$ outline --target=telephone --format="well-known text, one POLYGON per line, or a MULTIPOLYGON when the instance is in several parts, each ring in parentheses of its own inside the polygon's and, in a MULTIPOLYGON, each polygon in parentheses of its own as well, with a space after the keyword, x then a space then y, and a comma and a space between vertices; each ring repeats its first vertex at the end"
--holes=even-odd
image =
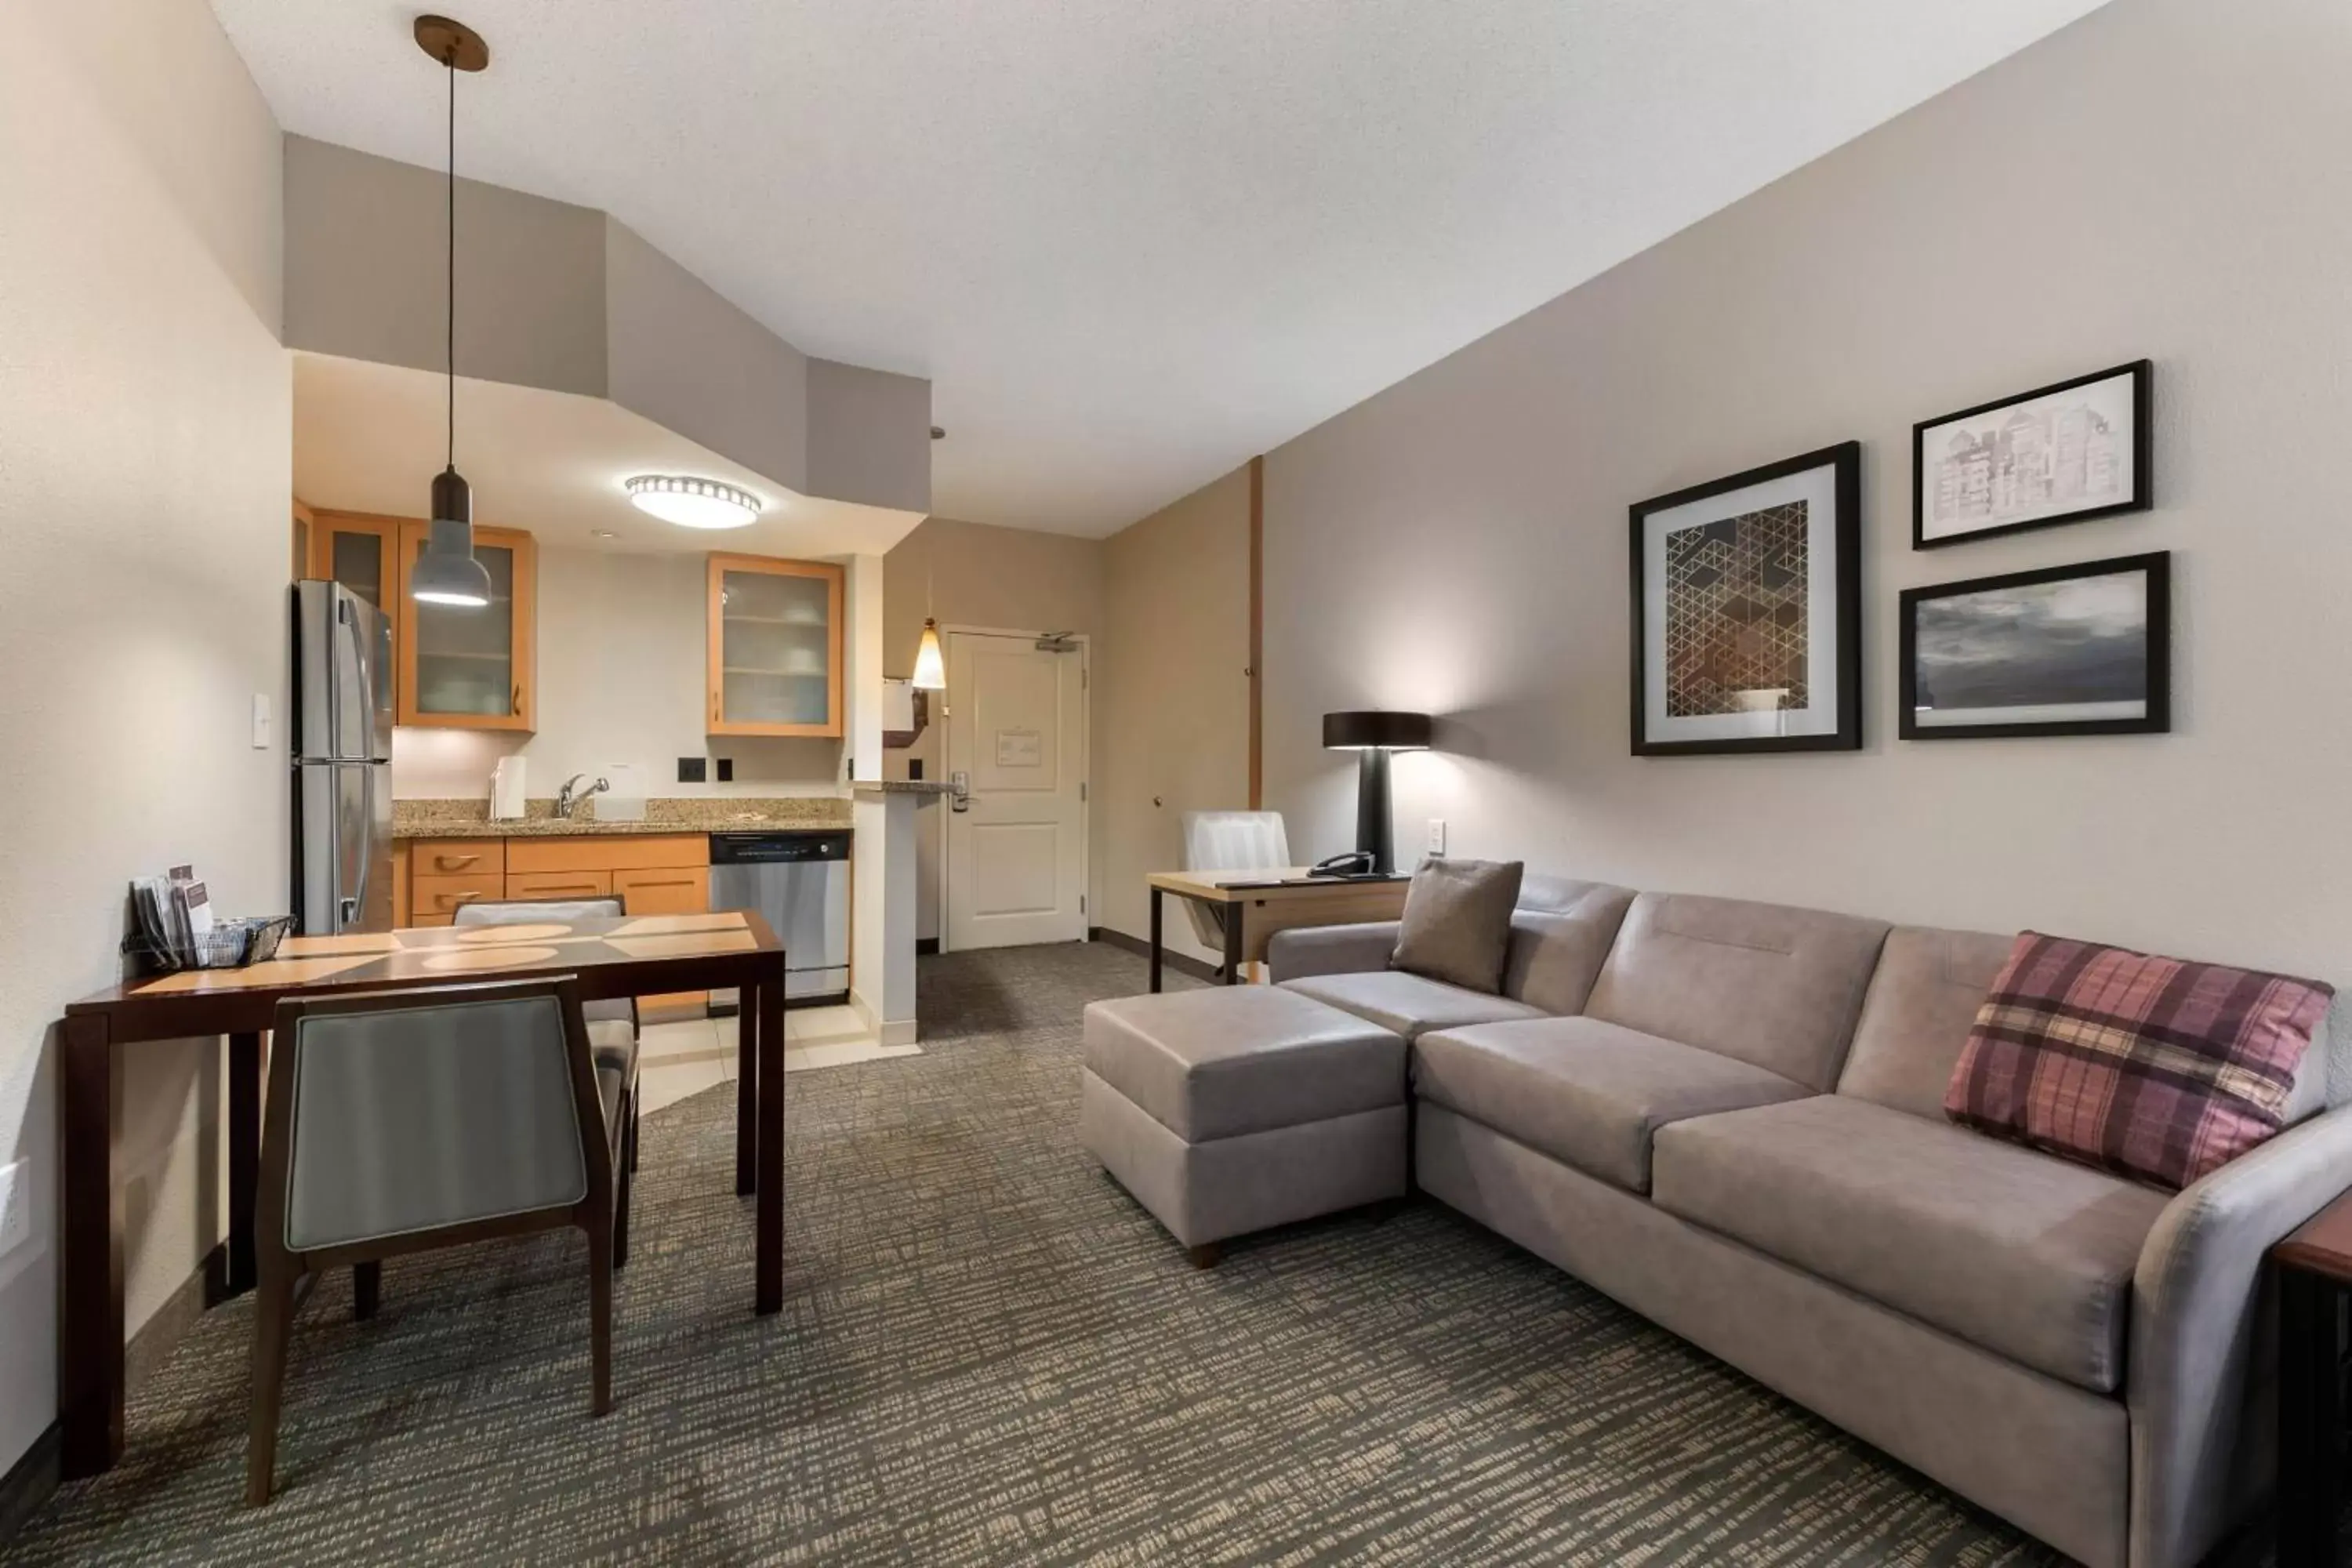
POLYGON ((1370 851, 1355 850, 1333 856, 1317 863, 1309 868, 1309 875, 1320 877, 1346 877, 1370 875, 1373 868, 1373 856, 1370 851))

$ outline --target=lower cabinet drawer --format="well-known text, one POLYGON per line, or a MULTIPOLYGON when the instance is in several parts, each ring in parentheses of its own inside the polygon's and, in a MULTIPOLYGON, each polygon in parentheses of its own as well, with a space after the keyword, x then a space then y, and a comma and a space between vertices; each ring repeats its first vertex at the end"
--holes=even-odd
POLYGON ((411 876, 409 923, 415 926, 451 925, 457 910, 471 901, 496 901, 507 896, 504 880, 496 876, 411 876))
POLYGON ((625 912, 633 916, 705 912, 708 909, 709 871, 705 866, 664 869, 620 869, 611 873, 612 891, 624 899, 625 912))
POLYGON ((607 870, 573 870, 520 873, 509 872, 504 882, 506 900, 537 899, 556 900, 608 897, 613 893, 613 873, 607 870))

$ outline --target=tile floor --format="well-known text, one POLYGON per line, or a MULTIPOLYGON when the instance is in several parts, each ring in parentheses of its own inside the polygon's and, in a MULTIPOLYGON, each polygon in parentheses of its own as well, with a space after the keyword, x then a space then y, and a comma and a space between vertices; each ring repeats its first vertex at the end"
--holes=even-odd
MULTIPOLYGON (((644 1111, 651 1112, 737 1077, 737 1020, 730 1016, 646 1024, 642 1032, 640 1078, 644 1111)), ((866 1027, 856 1011, 845 1005, 786 1012, 786 1071, 799 1071, 920 1054, 920 1046, 882 1047, 866 1027)))

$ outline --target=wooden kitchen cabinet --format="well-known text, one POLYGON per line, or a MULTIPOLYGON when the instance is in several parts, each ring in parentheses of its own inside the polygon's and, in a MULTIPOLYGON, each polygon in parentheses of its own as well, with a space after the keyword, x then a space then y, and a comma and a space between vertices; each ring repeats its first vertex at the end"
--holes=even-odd
POLYGON ((509 896, 505 879, 494 875, 437 876, 412 875, 409 879, 410 910, 407 923, 416 926, 452 925, 457 910, 470 901, 496 901, 509 896))
POLYGON ((408 598, 410 576, 429 536, 429 522, 412 519, 398 521, 395 640, 398 668, 396 721, 401 725, 522 731, 534 730, 536 551, 533 537, 522 531, 478 526, 474 531, 475 555, 491 577, 492 603, 474 607, 418 604, 408 598))
POLYGON ((309 522, 301 531, 307 539, 308 561, 303 576, 338 581, 387 616, 396 647, 402 640, 404 594, 400 590, 397 548, 403 519, 305 508, 309 522))
POLYGON ((844 569, 834 564, 713 552, 707 563, 707 721, 709 734, 837 738, 844 732, 842 692, 844 569))

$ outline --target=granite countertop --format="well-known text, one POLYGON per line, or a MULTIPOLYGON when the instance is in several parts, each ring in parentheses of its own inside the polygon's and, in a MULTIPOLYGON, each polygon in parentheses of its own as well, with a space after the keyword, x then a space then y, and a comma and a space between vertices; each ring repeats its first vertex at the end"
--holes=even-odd
POLYGON ((568 819, 555 816, 552 797, 530 798, 523 819, 489 820, 485 799, 403 799, 394 801, 394 839, 667 835, 753 830, 846 830, 852 826, 850 801, 837 796, 762 797, 649 797, 644 821, 598 821, 595 815, 596 797, 592 796, 568 819))
POLYGON ((941 782, 905 780, 860 781, 852 786, 855 794, 866 796, 894 795, 951 795, 956 792, 953 785, 941 782))

